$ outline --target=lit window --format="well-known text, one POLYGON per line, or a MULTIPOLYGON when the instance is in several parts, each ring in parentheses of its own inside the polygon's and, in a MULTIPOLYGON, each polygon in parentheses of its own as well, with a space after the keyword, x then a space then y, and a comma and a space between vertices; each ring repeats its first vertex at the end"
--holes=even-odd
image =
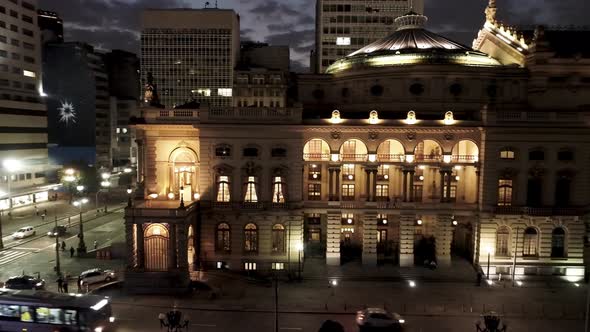
POLYGON ((282 177, 274 177, 273 190, 273 203, 283 203, 285 202, 284 193, 284 189, 283 191, 284 184, 282 180, 282 177))
POLYGON ((314 184, 308 184, 308 200, 321 200, 321 184, 317 183, 312 183, 314 184))
POLYGON ((273 261, 272 266, 272 270, 284 270, 284 263, 274 263, 273 261))
POLYGON ((511 148, 506 148, 500 151, 500 158, 503 159, 508 159, 510 160, 515 159, 515 151, 511 148))
POLYGON ((252 262, 248 262, 244 263, 244 269, 248 271, 252 271, 256 270, 256 263, 252 262))
POLYGON ((389 194, 389 186, 385 184, 378 184, 376 187, 376 195, 377 199, 382 200, 388 198, 389 194))
POLYGON ((258 251, 258 238, 257 227, 255 224, 251 223, 245 226, 244 231, 244 250, 247 252, 254 252, 258 251))
POLYGON ((222 88, 218 89, 218 95, 221 96, 228 97, 232 97, 232 89, 230 88, 222 88))
POLYGON ((508 227, 504 226, 502 226, 497 229, 496 236, 496 256, 509 256, 509 248, 508 250, 509 239, 510 233, 508 227))
POLYGON ((32 71, 27 70, 23 70, 23 75, 27 77, 35 78, 36 77, 36 73, 32 71))
POLYGON ((510 179, 499 179, 498 186, 498 200, 497 204, 500 206, 510 206, 512 202, 512 197, 513 181, 510 179))
POLYGON ((351 38, 349 37, 337 37, 336 42, 337 45, 346 46, 350 45, 351 43, 351 38))
POLYGON ((523 256, 534 257, 538 255, 537 248, 538 250, 538 234, 536 229, 531 227, 530 227, 525 230, 524 234, 523 249, 523 256))
POLYGON ((386 242, 387 240, 387 230, 385 229, 381 229, 377 231, 377 242, 378 244, 382 244, 386 242))
POLYGON ((229 202, 230 200, 229 178, 228 176, 219 176, 218 179, 218 183, 217 202, 229 202))
POLYGON ((355 165, 353 164, 345 164, 344 163, 342 173, 343 171, 343 179, 346 180, 350 180, 350 181, 354 180, 355 170, 355 165))
POLYGON ((285 227, 281 224, 275 224, 272 228, 272 252, 275 253, 283 253, 287 250, 285 250, 286 246, 285 235, 285 227))
POLYGON ((222 223, 218 225, 216 232, 216 241, 215 245, 216 251, 230 251, 231 247, 230 242, 230 226, 226 223, 222 223))
POLYGON ((246 202, 258 202, 257 194, 256 189, 256 178, 253 176, 249 176, 248 179, 246 186, 246 190, 245 199, 246 202))
POLYGON ((196 95, 198 96, 211 96, 211 89, 196 89, 198 90, 193 90, 190 92, 198 94, 196 95))
POLYGON ((353 225, 354 223, 354 215, 351 213, 343 213, 341 217, 342 217, 342 221, 341 219, 342 224, 347 225, 353 225))
POLYGON ((343 184, 342 187, 342 199, 345 200, 354 200, 355 192, 355 185, 353 184, 343 184))
POLYGON ((121 131, 121 129, 119 128, 118 129, 117 127, 116 132, 118 135, 121 131))

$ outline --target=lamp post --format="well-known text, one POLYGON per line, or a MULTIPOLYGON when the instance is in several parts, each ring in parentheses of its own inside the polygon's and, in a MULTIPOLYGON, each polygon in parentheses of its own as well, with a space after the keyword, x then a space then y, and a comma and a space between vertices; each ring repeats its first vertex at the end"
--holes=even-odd
POLYGON ((60 264, 59 247, 59 233, 57 220, 57 216, 56 215, 54 219, 55 221, 54 233, 55 239, 55 247, 56 263, 55 270, 57 275, 60 276, 61 274, 60 264))
POLYGON ((201 196, 198 192, 193 195, 196 202, 196 222, 194 226, 193 233, 193 246, 195 250, 194 265, 195 271, 201 268, 201 246, 200 242, 201 230, 201 202, 200 200, 201 196))
POLYGON ((7 159, 3 161, 3 168, 7 171, 8 175, 7 179, 8 197, 8 208, 9 212, 12 208, 12 204, 11 185, 13 173, 17 171, 22 168, 22 164, 19 160, 11 159, 7 159))
POLYGON ((68 183, 68 188, 70 195, 70 204, 72 203, 73 199, 73 183, 77 181, 77 177, 75 176, 76 172, 76 170, 72 168, 69 168, 64 170, 63 182, 64 181, 68 183))
POLYGON ((304 246, 302 242, 298 242, 296 246, 296 250, 298 251, 298 279, 301 280, 302 278, 302 262, 301 258, 303 250, 304 250, 304 246))
POLYGON ((129 186, 126 191, 128 195, 128 201, 127 205, 128 207, 132 207, 133 203, 132 202, 131 195, 133 190, 132 190, 131 186, 129 186))
POLYGON ((488 256, 487 257, 487 268, 486 279, 490 280, 489 279, 490 269, 490 260, 492 249, 492 248, 488 246, 486 249, 487 251, 488 256))
MULTIPOLYGON (((110 179, 110 174, 105 172, 101 174, 101 177, 103 181, 101 183, 101 187, 106 190, 107 194, 105 200, 105 213, 107 213, 108 205, 108 192, 110 188, 111 184, 110 179)), ((97 193, 97 210, 98 208, 98 191, 97 193)))
POLYGON ((79 236, 78 252, 81 253, 85 253, 86 251, 86 246, 84 240, 83 226, 82 213, 82 208, 84 204, 88 203, 88 199, 87 198, 83 198, 73 203, 75 206, 79 207, 79 233, 78 238, 79 236))

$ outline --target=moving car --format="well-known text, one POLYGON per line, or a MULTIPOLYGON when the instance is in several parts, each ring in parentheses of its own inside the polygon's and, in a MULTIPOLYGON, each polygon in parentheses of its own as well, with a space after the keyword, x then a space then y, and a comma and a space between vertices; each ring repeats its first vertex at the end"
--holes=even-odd
POLYGON ((79 277, 81 285, 85 285, 102 282, 109 282, 118 278, 114 270, 105 270, 97 268, 82 272, 79 277))
POLYGON ((20 276, 15 276, 8 279, 4 284, 4 288, 11 289, 24 290, 28 289, 37 290, 43 290, 45 287, 45 280, 31 276, 27 275, 20 276))
POLYGON ((36 233, 36 232, 32 226, 26 226, 24 227, 23 227, 18 230, 12 235, 14 239, 22 239, 30 236, 34 236, 36 233))
POLYGON ((394 332, 402 331, 405 321, 398 313, 390 313, 383 309, 379 308, 368 308, 357 312, 356 318, 356 322, 361 332, 374 330, 385 331, 396 331, 394 332))
POLYGON ((51 237, 58 236, 60 237, 66 234, 67 232, 67 227, 63 225, 60 225, 53 227, 53 229, 46 234, 51 237))

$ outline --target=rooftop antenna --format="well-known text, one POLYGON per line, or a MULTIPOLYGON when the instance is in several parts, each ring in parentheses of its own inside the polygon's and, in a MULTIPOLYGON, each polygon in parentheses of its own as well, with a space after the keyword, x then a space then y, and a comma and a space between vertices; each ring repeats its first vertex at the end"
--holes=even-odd
POLYGON ((208 8, 208 7, 210 4, 211 3, 207 1, 206 3, 205 1, 205 5, 204 8, 208 8))
POLYGON ((215 8, 218 9, 218 1, 216 0, 215 3, 215 8))
POLYGON ((413 11, 413 0, 410 0, 410 6, 409 11, 413 11))

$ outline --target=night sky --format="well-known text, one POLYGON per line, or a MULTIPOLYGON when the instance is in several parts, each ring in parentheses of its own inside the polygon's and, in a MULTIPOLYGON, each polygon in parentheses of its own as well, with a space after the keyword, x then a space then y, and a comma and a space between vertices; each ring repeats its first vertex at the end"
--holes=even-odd
MULTIPOLYGON (((188 0, 39 0, 39 8, 58 12, 64 20, 65 37, 67 41, 83 41, 102 49, 122 49, 139 53, 139 13, 144 8, 184 7, 191 8, 203 8, 206 1, 188 0)), ((293 69, 300 70, 309 65, 309 51, 313 48, 314 38, 315 0, 218 0, 219 8, 231 8, 237 11, 241 18, 241 38, 279 45, 290 44, 293 69)), ((590 10, 590 0, 497 0, 500 21, 513 25, 589 25, 590 21, 586 16, 590 10)), ((426 0, 425 13, 429 18, 428 29, 470 46, 473 39, 484 22, 483 12, 488 0, 426 0)), ((212 4, 216 0, 209 0, 212 4)))

